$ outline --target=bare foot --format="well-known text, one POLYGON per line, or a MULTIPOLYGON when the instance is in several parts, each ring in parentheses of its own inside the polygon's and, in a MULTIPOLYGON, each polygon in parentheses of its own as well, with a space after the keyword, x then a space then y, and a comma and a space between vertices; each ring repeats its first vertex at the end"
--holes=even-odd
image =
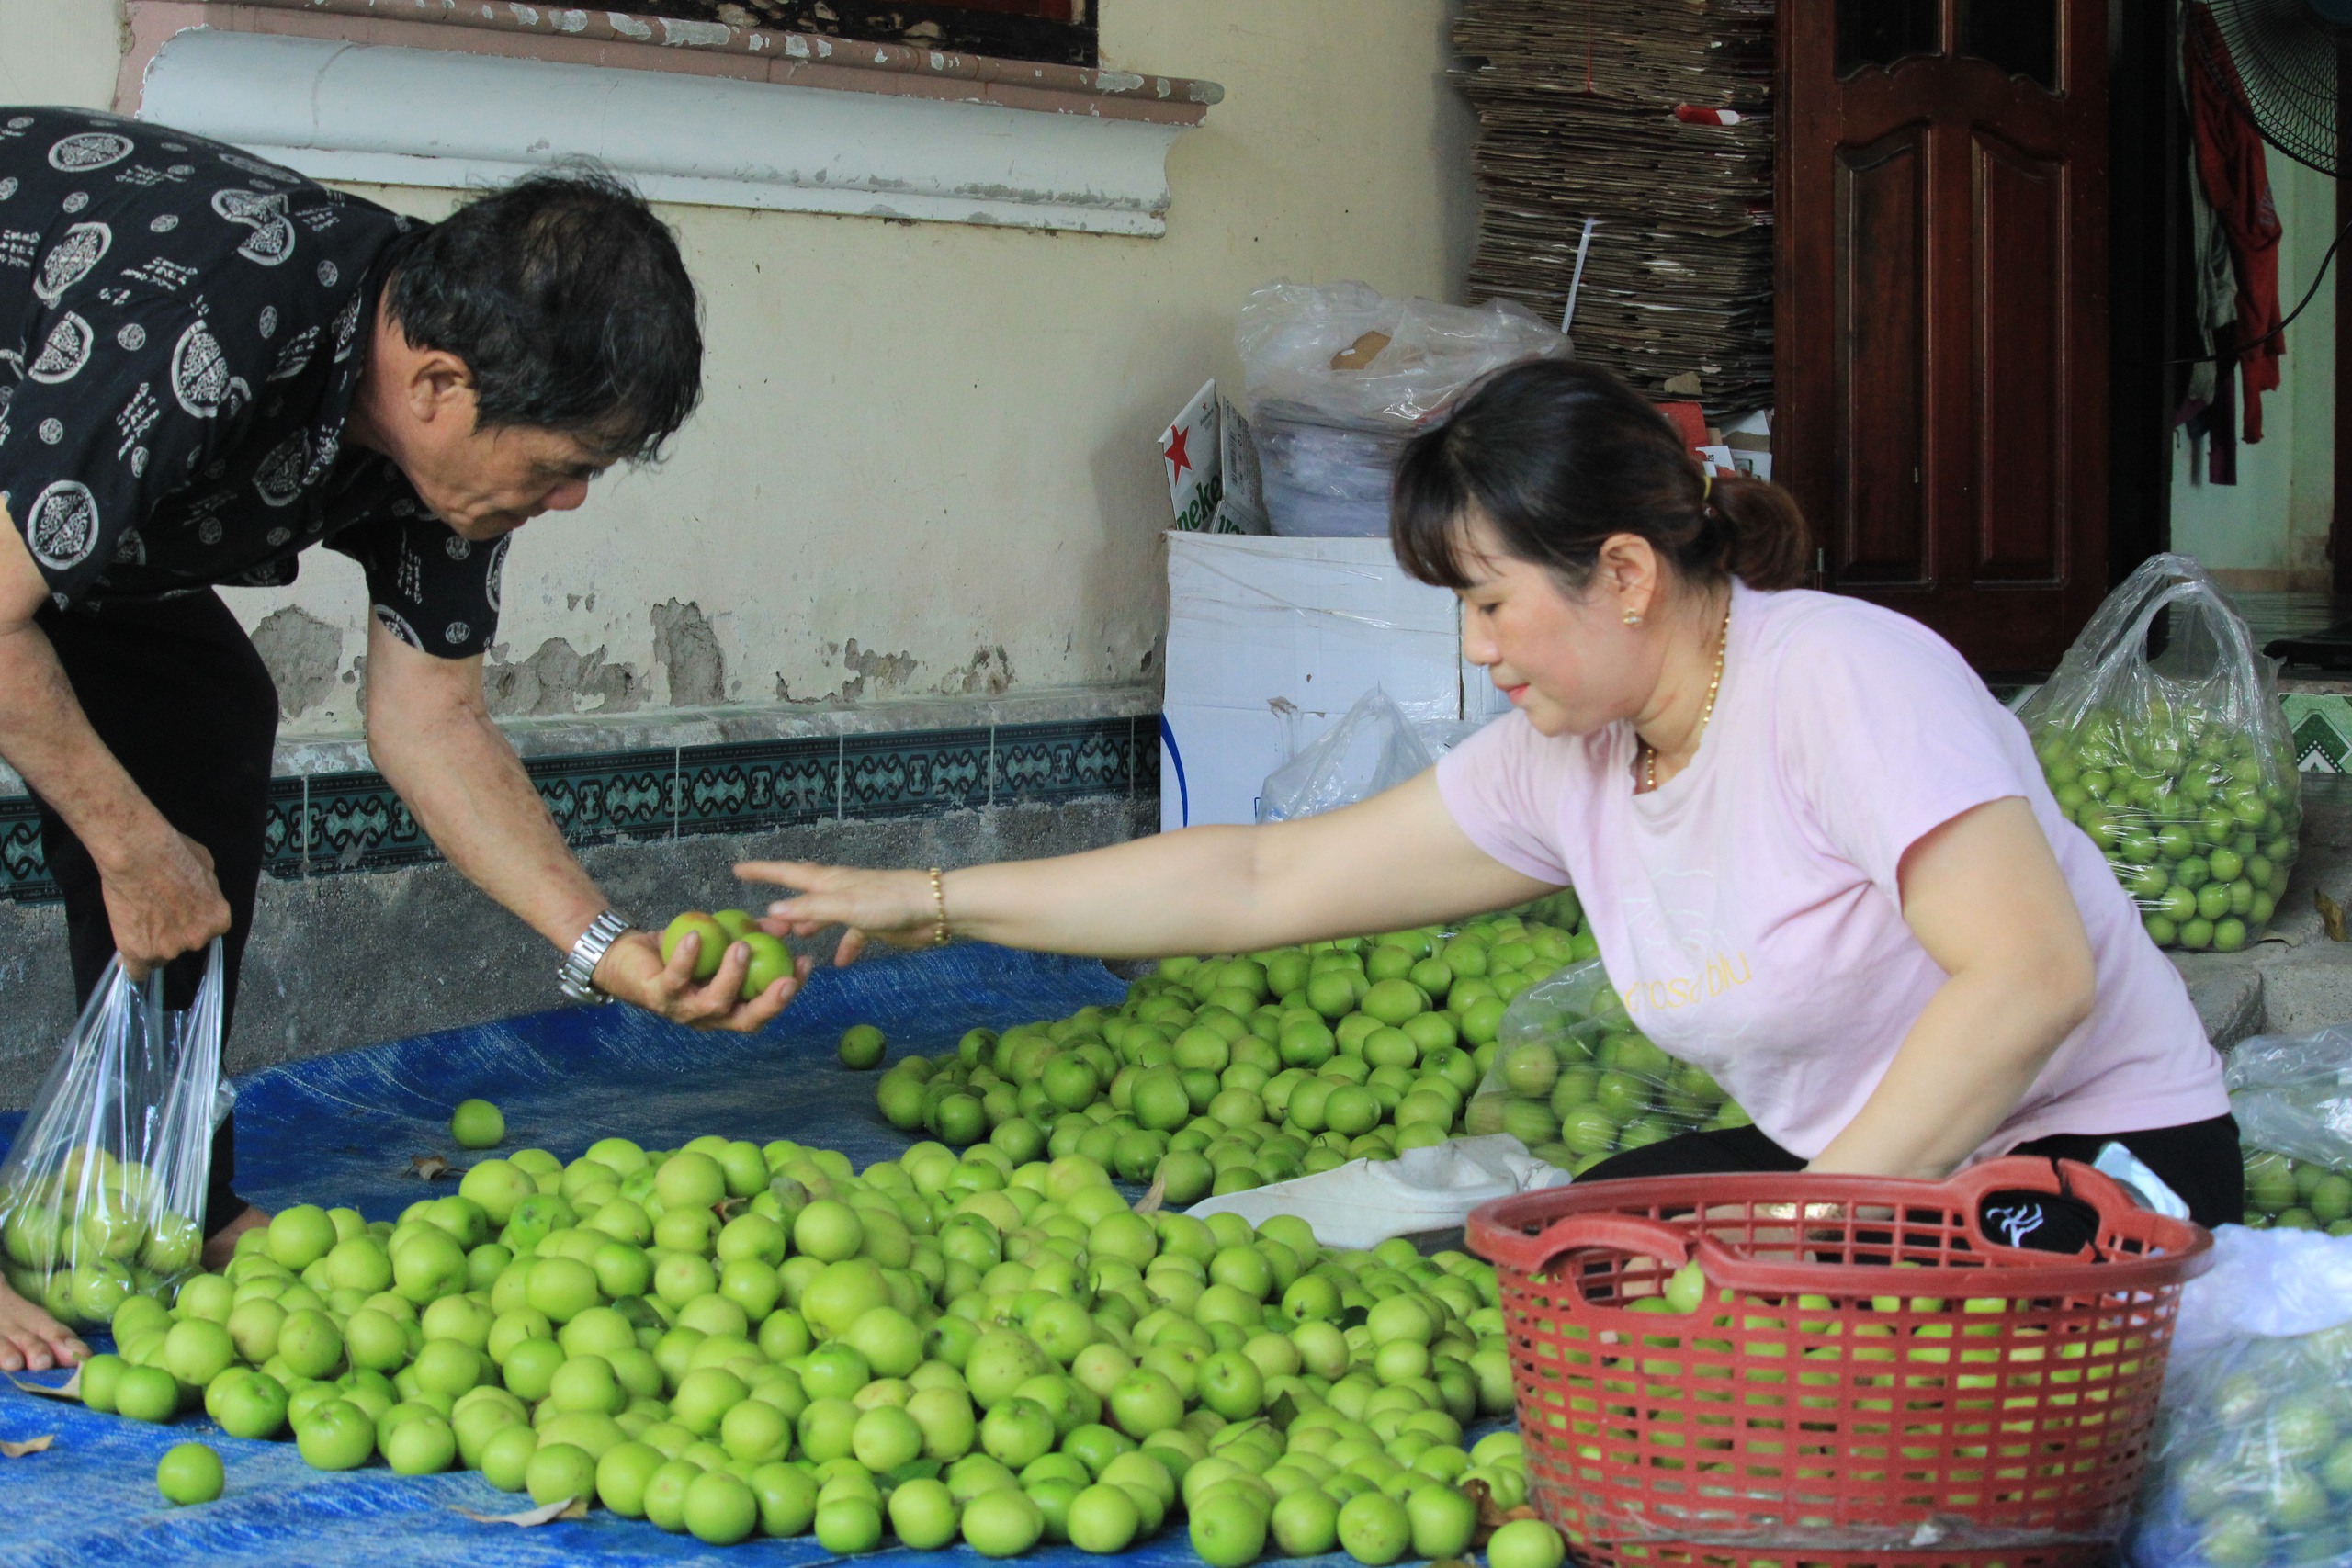
POLYGON ((0 1281, 0 1371, 46 1371, 54 1367, 76 1365, 89 1355, 88 1348, 43 1309, 17 1294, 4 1281, 0 1281))
POLYGON ((272 1215, 254 1206, 250 1206, 218 1232, 207 1238, 201 1253, 201 1264, 205 1269, 217 1272, 225 1268, 233 1257, 238 1237, 245 1232, 268 1225, 272 1215))

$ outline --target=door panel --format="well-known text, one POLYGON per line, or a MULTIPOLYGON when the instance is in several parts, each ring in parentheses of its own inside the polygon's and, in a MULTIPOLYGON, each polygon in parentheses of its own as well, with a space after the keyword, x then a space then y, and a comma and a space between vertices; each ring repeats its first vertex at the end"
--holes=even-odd
POLYGON ((2011 0, 2001 13, 1977 0, 1939 0, 1921 6, 1881 10, 1876 0, 1781 0, 1775 470, 1814 522, 1827 584, 1918 615, 1987 671, 2051 668, 2106 589, 2106 0, 2011 0))
POLYGON ((1838 151, 1838 513, 1843 522, 1841 567, 1849 581, 1923 584, 1929 575, 1922 479, 1927 461, 1926 293, 1928 147, 1925 128, 1915 125, 1862 147, 1838 151))
POLYGON ((1977 452, 1975 581, 2049 588, 2063 584, 2066 562, 2064 485, 2066 434, 2063 308, 2065 170, 1982 133, 1973 141, 1974 231, 1977 322, 1977 452))

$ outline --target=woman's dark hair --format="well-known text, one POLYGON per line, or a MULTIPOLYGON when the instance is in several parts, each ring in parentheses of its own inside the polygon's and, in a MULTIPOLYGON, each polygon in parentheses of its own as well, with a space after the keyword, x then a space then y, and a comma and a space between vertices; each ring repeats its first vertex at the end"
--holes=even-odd
POLYGON ((1806 525, 1792 497, 1770 483, 1744 477, 1716 477, 1711 490, 1693 454, 1664 415, 1617 375, 1594 364, 1540 359, 1497 371, 1478 386, 1442 423, 1413 437, 1399 461, 1394 483, 1391 536, 1397 560, 1420 581, 1457 589, 1468 585, 1466 528, 1474 516, 1486 518, 1509 556, 1551 569, 1572 590, 1585 585, 1605 540, 1615 534, 1642 536, 1691 585, 1713 584, 1733 574, 1757 590, 1794 587, 1804 580, 1809 550, 1806 525))
POLYGON ((699 401, 703 346, 695 292, 671 231, 635 191, 594 165, 571 164, 524 178, 473 200, 445 220, 413 235, 398 249, 386 289, 390 313, 413 344, 458 355, 474 374, 480 426, 548 428, 572 435, 611 459, 650 460, 699 401))

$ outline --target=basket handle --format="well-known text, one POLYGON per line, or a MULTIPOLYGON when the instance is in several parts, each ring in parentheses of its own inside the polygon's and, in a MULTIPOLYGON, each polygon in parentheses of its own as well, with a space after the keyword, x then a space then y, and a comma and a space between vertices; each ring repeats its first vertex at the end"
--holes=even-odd
POLYGON ((2086 1163, 2048 1156, 2011 1155, 1980 1162, 1947 1179, 1946 1187, 1961 1195, 1972 1238, 1990 1260, 2007 1263, 2024 1261, 2045 1267, 2051 1254, 2012 1247, 1982 1228, 1982 1202, 1988 1194, 2002 1190, 2032 1190, 2073 1199, 2095 1209, 2103 1225, 2113 1225, 2137 1207, 2117 1182, 2086 1163))
POLYGON ((1590 1213, 1566 1216, 1532 1236, 1518 1231, 1495 1233, 1488 1237, 1486 1250, 1490 1261, 1504 1263, 1527 1274, 1542 1273, 1555 1259, 1575 1250, 1603 1249, 1658 1258, 1679 1268, 1691 1260, 1690 1240, 1677 1227, 1658 1221, 1624 1213, 1590 1213))

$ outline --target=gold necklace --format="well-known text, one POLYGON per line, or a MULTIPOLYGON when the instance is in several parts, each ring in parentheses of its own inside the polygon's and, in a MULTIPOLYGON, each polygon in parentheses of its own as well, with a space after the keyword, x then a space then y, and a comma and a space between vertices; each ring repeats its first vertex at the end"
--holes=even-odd
MULTIPOLYGON (((1719 631, 1718 647, 1713 672, 1702 715, 1694 737, 1694 755, 1698 738, 1702 736, 1712 718, 1724 670, 1731 609, 1728 603, 1719 631)), ((1643 739, 1645 792, 1655 792, 1658 786, 1657 775, 1657 750, 1643 739)))

